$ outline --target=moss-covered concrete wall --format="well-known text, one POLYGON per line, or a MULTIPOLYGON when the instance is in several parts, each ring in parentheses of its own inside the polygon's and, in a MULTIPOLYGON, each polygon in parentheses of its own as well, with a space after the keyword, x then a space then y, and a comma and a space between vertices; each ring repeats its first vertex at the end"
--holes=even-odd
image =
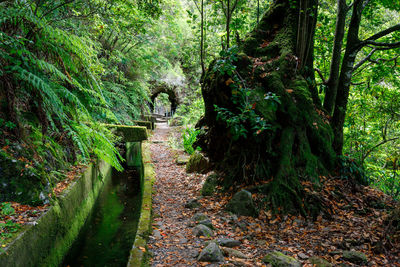
POLYGON ((128 167, 142 167, 142 149, 141 142, 127 142, 126 145, 126 152, 127 150, 126 158, 126 162, 128 167))
MULTIPOLYGON (((122 137, 122 141, 125 142, 137 142, 145 140, 147 140, 148 137, 147 128, 143 126, 135 126, 121 125, 107 124, 103 124, 107 127, 108 127, 113 130, 113 132, 117 135, 122 137)), ((151 128, 151 123, 149 122, 144 122, 147 126, 151 128)))
POLYGON ((135 239, 131 252, 127 267, 138 267, 143 266, 145 249, 147 244, 147 239, 151 231, 151 218, 152 196, 152 186, 155 180, 155 173, 151 162, 151 158, 149 146, 149 143, 145 142, 141 146, 143 167, 142 169, 143 173, 141 176, 142 202, 141 212, 135 239))
POLYGON ((94 165, 90 166, 78 180, 73 184, 69 188, 37 222, 37 224, 29 227, 16 238, 0 255, 0 266, 12 267, 17 266, 59 266, 63 258, 76 238, 87 217, 90 212, 105 181, 111 178, 111 165, 101 161, 94 165))

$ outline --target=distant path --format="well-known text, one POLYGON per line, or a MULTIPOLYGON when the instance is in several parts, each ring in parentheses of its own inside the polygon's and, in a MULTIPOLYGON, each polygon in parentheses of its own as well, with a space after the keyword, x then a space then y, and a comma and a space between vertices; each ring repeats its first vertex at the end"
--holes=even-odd
POLYGON ((153 201, 153 211, 154 215, 153 234, 150 238, 149 243, 149 249, 153 254, 151 266, 200 266, 194 256, 196 255, 202 246, 200 239, 196 242, 189 242, 193 237, 191 230, 188 226, 190 219, 195 212, 184 208, 185 203, 196 196, 204 176, 199 174, 186 174, 184 166, 178 166, 175 162, 175 157, 177 152, 173 152, 167 143, 171 130, 166 123, 157 123, 156 129, 151 139, 152 143, 150 146, 153 161, 156 173, 156 181, 154 186, 155 194, 153 201))

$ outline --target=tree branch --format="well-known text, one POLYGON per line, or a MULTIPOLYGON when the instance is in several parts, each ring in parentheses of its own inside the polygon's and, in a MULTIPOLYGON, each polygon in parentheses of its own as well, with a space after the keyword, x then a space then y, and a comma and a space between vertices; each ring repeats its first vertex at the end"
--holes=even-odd
POLYGON ((201 10, 197 2, 195 1, 197 0, 193 0, 194 3, 198 11, 201 13, 201 10))
POLYGON ((400 30, 400 23, 398 24, 393 26, 387 29, 381 31, 373 35, 365 40, 365 41, 369 41, 376 40, 389 34, 396 31, 400 30))
POLYGON ((328 81, 324 78, 322 71, 318 68, 314 68, 314 69, 318 74, 323 82, 324 85, 326 85, 328 81))
POLYGON ((41 18, 42 18, 53 12, 55 10, 73 2, 75 1, 73 0, 70 0, 66 1, 57 5, 49 10, 40 17, 41 18))
POLYGON ((353 68, 353 73, 356 70, 369 60, 374 53, 378 50, 377 48, 373 48, 371 52, 364 58, 357 63, 353 68))
POLYGON ((377 42, 372 40, 366 40, 361 42, 361 46, 365 46, 369 44, 374 46, 385 47, 390 49, 393 48, 400 47, 400 42, 388 43, 381 42, 377 42))
POLYGON ((220 2, 222 6, 223 12, 226 18, 228 17, 228 12, 229 12, 226 7, 223 1, 224 0, 220 0, 220 2))
POLYGON ((395 137, 393 138, 384 140, 374 146, 367 151, 362 157, 362 162, 366 159, 373 150, 380 146, 389 142, 390 142, 400 139, 400 137, 395 137))

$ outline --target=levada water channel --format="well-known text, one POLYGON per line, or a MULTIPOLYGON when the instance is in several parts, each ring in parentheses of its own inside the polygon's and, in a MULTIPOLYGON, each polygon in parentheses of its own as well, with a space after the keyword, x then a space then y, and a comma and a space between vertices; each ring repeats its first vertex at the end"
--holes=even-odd
POLYGON ((93 266, 126 266, 135 236, 140 213, 141 200, 140 179, 140 168, 124 166, 125 170, 121 173, 113 169, 112 178, 104 186, 89 217, 87 219, 77 239, 66 256, 61 266, 82 266, 86 267, 93 266))

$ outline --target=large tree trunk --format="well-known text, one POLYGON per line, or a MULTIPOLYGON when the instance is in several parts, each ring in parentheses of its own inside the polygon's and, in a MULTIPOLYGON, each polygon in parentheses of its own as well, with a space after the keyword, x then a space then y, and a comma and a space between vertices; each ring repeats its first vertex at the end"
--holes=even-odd
POLYGON ((205 76, 202 90, 206 109, 205 116, 198 124, 203 130, 199 143, 224 177, 223 183, 227 187, 244 184, 253 185, 257 183, 263 184, 260 188, 265 194, 270 204, 275 208, 281 207, 287 211, 299 211, 304 214, 312 209, 303 189, 302 182, 309 181, 319 184, 319 176, 332 171, 336 157, 332 148, 333 136, 329 122, 322 111, 316 94, 312 69, 313 41, 317 0, 304 0, 300 1, 278 0, 273 5, 244 43, 233 62, 236 67, 235 71, 230 74, 220 72, 221 65, 232 59, 230 53, 222 60, 213 62, 205 76), (265 121, 270 128, 264 130, 259 128, 260 121, 265 121), (245 131, 246 135, 237 136, 236 126, 245 131), (281 103, 274 106, 277 102, 271 94, 275 94, 281 103), (242 94, 244 103, 240 103, 237 94, 242 94), (235 119, 240 119, 240 124, 232 124, 235 119), (222 115, 221 110, 226 112, 230 116, 222 115), (305 12, 299 12, 302 7, 305 12))

